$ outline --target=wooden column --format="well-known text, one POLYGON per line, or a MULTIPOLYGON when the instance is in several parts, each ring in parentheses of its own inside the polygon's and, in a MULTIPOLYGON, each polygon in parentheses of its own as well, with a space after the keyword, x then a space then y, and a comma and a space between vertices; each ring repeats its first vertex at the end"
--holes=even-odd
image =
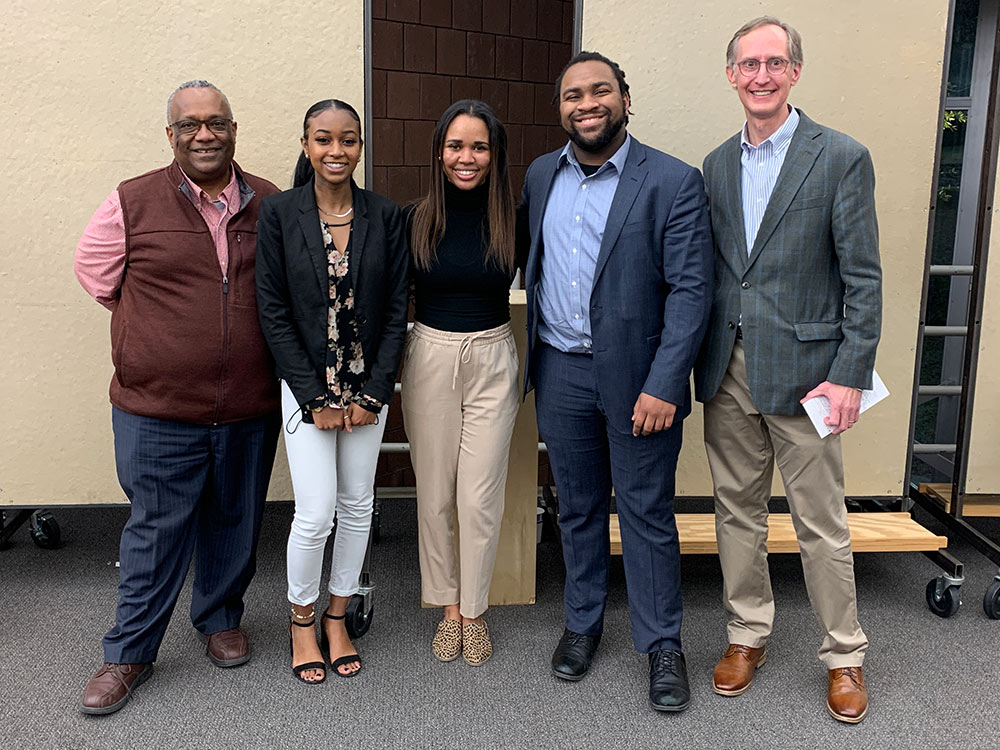
MULTIPOLYGON (((530 393, 518 411, 511 443, 504 513, 496 563, 489 598, 490 605, 534 603, 535 599, 537 478, 538 468, 538 438, 534 402, 534 393, 530 393)), ((510 294, 511 310, 511 324, 516 341, 519 361, 519 392, 523 380, 526 352, 526 299, 524 290, 512 290, 510 294)))

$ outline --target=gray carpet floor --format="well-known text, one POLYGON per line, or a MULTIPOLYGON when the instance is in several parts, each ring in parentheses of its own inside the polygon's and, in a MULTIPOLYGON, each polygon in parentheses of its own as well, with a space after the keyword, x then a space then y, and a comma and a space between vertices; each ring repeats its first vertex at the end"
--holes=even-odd
MULTIPOLYGON (((768 661, 752 690, 739 698, 721 698, 710 691, 711 670, 726 643, 718 561, 712 556, 684 556, 685 647, 693 689, 692 707, 678 715, 657 714, 648 708, 646 660, 631 648, 623 567, 614 560, 604 640, 590 674, 580 683, 566 683, 551 676, 547 663, 561 630, 562 563, 557 542, 539 546, 536 605, 493 608, 488 614, 496 656, 482 668, 436 662, 429 647, 438 612, 419 609, 414 501, 386 500, 373 569, 377 601, 372 628, 358 643, 366 668, 359 677, 311 687, 294 680, 289 670, 284 585, 284 545, 291 514, 290 505, 271 505, 266 512, 257 576, 248 594, 244 625, 253 639, 254 659, 240 668, 221 670, 209 663, 187 619, 190 589, 182 594, 153 675, 124 710, 109 717, 85 717, 76 710, 81 689, 101 661, 100 638, 111 623, 116 597, 118 535, 129 511, 120 507, 56 510, 65 543, 57 550, 38 549, 22 528, 0 556, 0 744, 5 748, 611 748, 998 748, 1000 741, 1000 622, 986 619, 980 601, 997 568, 961 543, 951 549, 968 566, 963 608, 949 620, 932 615, 924 602, 924 586, 939 570, 920 554, 858 554, 856 572, 862 622, 872 643, 865 669, 872 705, 869 717, 857 727, 834 722, 825 712, 825 672, 815 655, 821 636, 808 603, 797 555, 770 557, 778 613, 768 661)), ((1000 522, 982 524, 1000 539, 1000 522)))

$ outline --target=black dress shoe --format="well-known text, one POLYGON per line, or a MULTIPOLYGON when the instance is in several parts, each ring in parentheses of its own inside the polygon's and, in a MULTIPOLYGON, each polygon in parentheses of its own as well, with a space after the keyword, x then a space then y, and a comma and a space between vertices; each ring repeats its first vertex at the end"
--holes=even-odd
POLYGON ((573 632, 567 629, 562 636, 555 650, 551 660, 553 674, 562 679, 573 681, 577 681, 583 678, 589 669, 594 655, 601 639, 601 635, 589 636, 573 632))
POLYGON ((684 655, 681 651, 661 650, 649 653, 650 676, 649 701, 652 708, 658 711, 666 711, 675 712, 684 710, 690 704, 690 692, 684 655))

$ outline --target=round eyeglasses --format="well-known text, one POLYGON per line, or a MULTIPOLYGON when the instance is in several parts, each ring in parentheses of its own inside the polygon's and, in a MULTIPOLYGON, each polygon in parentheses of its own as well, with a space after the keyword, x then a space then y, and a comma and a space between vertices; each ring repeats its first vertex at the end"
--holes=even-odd
POLYGON ((756 75, 763 65, 769 75, 779 75, 784 73, 790 63, 789 60, 782 58, 770 58, 766 60, 748 59, 735 63, 735 67, 739 70, 742 75, 749 77, 756 75))

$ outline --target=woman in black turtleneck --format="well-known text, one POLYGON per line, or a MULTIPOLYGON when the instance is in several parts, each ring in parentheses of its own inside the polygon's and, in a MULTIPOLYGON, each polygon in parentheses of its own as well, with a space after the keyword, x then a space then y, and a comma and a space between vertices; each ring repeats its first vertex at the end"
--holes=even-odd
POLYGON ((411 245, 411 274, 415 296, 415 323, 406 344, 402 377, 402 407, 417 484, 420 569, 423 601, 444 607, 432 645, 433 654, 443 662, 462 656, 475 667, 487 661, 493 650, 484 618, 503 511, 509 445, 518 406, 516 349, 510 327, 509 290, 516 268, 514 201, 508 172, 506 131, 489 106, 478 100, 461 100, 450 106, 438 121, 433 137, 433 173, 429 193, 405 213, 411 245), (453 523, 456 512, 461 539, 456 543, 453 523))

